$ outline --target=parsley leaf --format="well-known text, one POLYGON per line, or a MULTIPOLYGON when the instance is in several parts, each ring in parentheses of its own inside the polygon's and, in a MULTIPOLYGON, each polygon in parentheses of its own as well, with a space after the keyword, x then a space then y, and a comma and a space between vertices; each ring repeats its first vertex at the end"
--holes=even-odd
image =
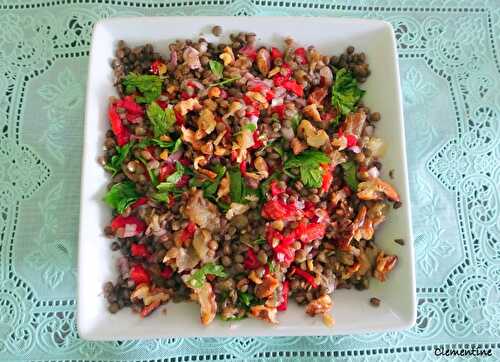
POLYGON ((233 168, 228 171, 230 179, 230 196, 232 202, 241 203, 243 202, 244 192, 243 190, 244 186, 244 181, 240 171, 238 168, 233 168))
POLYGON ((173 110, 169 108, 163 110, 156 102, 152 102, 147 108, 147 114, 150 121, 153 126, 154 136, 158 137, 165 134, 171 129, 175 122, 175 115, 173 110))
POLYGON ((210 60, 209 63, 210 68, 212 73, 218 78, 222 78, 223 76, 223 70, 224 68, 223 64, 219 62, 214 60, 210 60))
POLYGON ((107 171, 112 172, 113 176, 117 174, 121 169, 122 164, 126 158, 130 151, 130 150, 134 144, 134 142, 133 141, 128 143, 121 147, 117 146, 116 147, 116 152, 117 154, 112 156, 110 162, 105 165, 104 167, 107 171))
POLYGON ((171 151, 173 153, 177 152, 182 146, 182 142, 181 138, 178 138, 175 142, 173 147, 171 151))
POLYGON ((161 77, 154 75, 141 75, 134 73, 130 73, 123 79, 122 83, 125 87, 125 93, 129 94, 133 93, 137 91, 141 92, 144 96, 139 96, 134 99, 139 103, 150 103, 156 99, 161 95, 163 80, 161 77))
POLYGON ((240 79, 242 77, 238 76, 236 77, 230 78, 222 80, 222 81, 210 84, 209 83, 209 87, 215 86, 219 86, 227 84, 240 79))
POLYGON ((294 131, 295 132, 296 132, 301 120, 301 118, 299 114, 297 113, 289 120, 291 121, 291 125, 294 131))
POLYGON ((224 267, 221 265, 217 265, 213 263, 207 263, 201 267, 201 268, 194 272, 188 280, 189 285, 194 288, 201 288, 205 282, 207 274, 213 275, 224 278, 228 275, 224 270, 224 267))
POLYGON ((214 166, 213 171, 217 173, 217 178, 213 181, 207 181, 207 185, 204 189, 204 196, 207 197, 212 196, 216 193, 220 183, 226 172, 226 167, 219 164, 214 166))
POLYGON ((164 202, 169 202, 169 195, 168 193, 164 193, 158 192, 159 193, 155 193, 151 194, 151 196, 155 201, 164 202))
POLYGON ((315 188, 320 187, 322 182, 323 170, 320 165, 326 163, 330 163, 330 158, 323 152, 315 150, 306 150, 300 154, 289 159, 285 163, 284 168, 285 170, 291 168, 298 167, 300 171, 300 178, 305 187, 315 188))
POLYGON ((343 177, 345 181, 351 190, 356 191, 357 191, 358 186, 359 182, 357 178, 357 169, 356 165, 354 161, 349 161, 341 164, 344 173, 343 177))
POLYGON ((332 87, 332 95, 331 99, 332 105, 338 109, 344 116, 354 110, 355 106, 358 102, 365 92, 358 87, 357 82, 351 73, 344 68, 342 68, 336 72, 335 82, 332 87))
POLYGON ((148 163, 145 159, 141 157, 137 157, 137 159, 141 161, 144 165, 148 173, 150 180, 154 186, 155 185, 158 183, 157 177, 153 170, 148 167, 148 163))
POLYGON ((169 192, 174 190, 172 189, 175 189, 177 182, 179 182, 185 171, 184 166, 178 162, 176 164, 176 171, 167 177, 165 181, 157 185, 157 189, 162 192, 169 192))
POLYGON ((122 214, 126 208, 136 201, 140 196, 137 192, 134 183, 130 181, 123 181, 125 182, 118 183, 112 186, 110 190, 106 194, 103 199, 108 205, 117 210, 118 213, 122 214))
POLYGON ((254 300, 254 296, 252 294, 243 292, 241 292, 238 294, 239 300, 245 307, 249 308, 254 300))
POLYGON ((247 130, 253 133, 257 128, 257 126, 253 123, 248 123, 243 126, 242 125, 241 131, 246 130, 247 130))

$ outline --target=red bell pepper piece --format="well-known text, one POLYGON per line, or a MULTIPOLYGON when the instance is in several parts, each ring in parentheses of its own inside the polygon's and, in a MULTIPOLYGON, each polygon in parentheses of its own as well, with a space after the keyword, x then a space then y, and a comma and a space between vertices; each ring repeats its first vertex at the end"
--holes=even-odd
POLYGON ((189 240, 193 237, 196 230, 196 224, 192 222, 190 222, 181 233, 180 239, 183 243, 189 240))
POLYGON ((260 134, 258 130, 257 130, 255 132, 254 130, 252 137, 253 137, 254 145, 250 147, 252 148, 250 149, 258 149, 263 146, 264 143, 263 142, 260 138, 260 134))
POLYGON ((303 96, 303 87, 300 85, 294 80, 288 80, 283 83, 283 87, 288 90, 292 92, 298 96, 303 96))
POLYGON ((289 283, 286 279, 283 283, 282 291, 282 295, 283 301, 277 308, 278 311, 286 311, 287 309, 288 303, 288 299, 289 283))
POLYGON ((281 188, 278 186, 278 182, 276 180, 272 180, 270 186, 271 194, 272 196, 276 196, 285 192, 286 190, 286 188, 281 188))
POLYGON ((318 239, 323 238, 325 233, 326 227, 323 223, 312 223, 306 224, 302 223, 294 230, 296 238, 300 240, 305 243, 308 243, 314 240, 318 239))
POLYGON ((253 270, 258 268, 259 266, 260 268, 260 264, 254 251, 252 250, 254 249, 249 248, 247 251, 246 257, 244 261, 244 265, 246 269, 250 269, 253 270))
POLYGON ((305 48, 301 47, 302 48, 297 48, 294 53, 296 55, 297 61, 298 59, 301 64, 308 64, 307 55, 305 48))
POLYGON ((131 255, 135 257, 145 257, 149 256, 149 253, 145 245, 144 244, 140 244, 134 243, 131 246, 131 255))
POLYGON ((174 273, 171 267, 167 265, 163 269, 160 273, 160 277, 161 276, 166 279, 170 279, 174 273))
POLYGON ((166 65, 162 62, 159 60, 155 60, 151 65, 150 69, 151 73, 158 75, 162 74, 160 73, 165 73, 166 69, 166 65))
POLYGON ((166 162, 160 169, 159 178, 160 183, 161 182, 165 181, 166 178, 174 172, 175 172, 176 169, 174 164, 170 162, 166 162))
POLYGON ((141 115, 144 114, 144 110, 139 104, 135 102, 135 99, 131 96, 127 96, 117 102, 117 106, 119 106, 123 108, 128 112, 141 115))
POLYGON ((155 309, 159 307, 160 303, 160 302, 158 299, 147 306, 145 306, 142 310, 140 314, 143 318, 147 316, 152 313, 155 309))
POLYGON ((275 257, 278 262, 283 262, 289 265, 292 263, 295 257, 295 251, 296 250, 291 247, 280 244, 274 248, 275 257))
POLYGON ((285 114, 285 110, 286 108, 285 104, 282 104, 272 107, 272 113, 274 113, 278 114, 279 119, 283 119, 285 114))
POLYGON ((273 90, 269 89, 265 92, 265 94, 266 100, 270 102, 272 101, 272 100, 275 96, 275 92, 273 90))
POLYGON ((116 110, 116 107, 113 105, 111 105, 108 110, 108 115, 111 127, 116 138, 118 146, 122 146, 129 142, 130 137, 130 133, 127 127, 123 125, 119 115, 116 110))
POLYGON ((148 199, 147 197, 141 197, 135 202, 131 205, 131 208, 134 209, 147 203, 148 199))
POLYGON ((239 164, 240 171, 243 176, 245 176, 247 171, 247 163, 248 162, 244 161, 239 164))
POLYGON ((141 220, 138 218, 134 216, 126 216, 117 215, 113 220, 110 225, 113 231, 116 231, 117 229, 126 227, 126 225, 135 225, 135 235, 138 235, 145 231, 146 227, 145 223, 141 220))
POLYGON ((326 193, 329 189, 333 180, 333 176, 329 166, 330 165, 324 164, 320 166, 323 168, 324 172, 323 171, 322 181, 321 190, 326 193))
POLYGON ((272 60, 283 57, 283 53, 277 48, 276 47, 272 47, 270 53, 272 60))
POLYGON ((273 82, 276 87, 281 86, 282 86, 285 81, 288 80, 282 74, 278 73, 272 78, 273 80, 273 82))
POLYGON ((270 200, 263 205, 261 214, 265 218, 274 220, 283 219, 289 216, 289 211, 286 204, 279 200, 270 200))
POLYGON ((185 122, 185 117, 181 115, 181 114, 174 110, 174 112, 176 119, 176 124, 179 125, 183 125, 185 122))
POLYGON ((345 136, 347 140, 347 148, 349 148, 356 145, 358 140, 356 136, 351 134, 350 134, 345 135, 345 136))
POLYGON ((286 63, 283 63, 281 67, 280 73, 287 79, 289 79, 291 77, 292 73, 291 67, 286 63))
POLYGON ((299 268, 293 267, 292 272, 297 275, 301 277, 307 281, 313 288, 317 288, 318 286, 315 281, 315 279, 312 275, 305 271, 299 268))
POLYGON ((144 283, 150 284, 151 280, 149 274, 145 268, 141 265, 138 264, 131 267, 130 272, 130 277, 134 282, 137 285, 144 283))
POLYGON ((257 53, 255 47, 249 46, 248 45, 243 47, 238 51, 242 54, 246 56, 253 61, 256 59, 257 53))

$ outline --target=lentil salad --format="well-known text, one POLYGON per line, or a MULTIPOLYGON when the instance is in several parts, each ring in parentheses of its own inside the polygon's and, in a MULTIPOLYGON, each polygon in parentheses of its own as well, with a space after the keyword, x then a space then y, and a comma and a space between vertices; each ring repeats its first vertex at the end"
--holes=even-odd
POLYGON ((128 306, 145 318, 164 303, 191 300, 200 303, 201 322, 207 325, 218 315, 224 320, 237 320, 250 316, 276 324, 279 312, 287 309, 289 297, 304 305, 307 314, 324 316, 325 323, 331 324, 332 294, 336 288, 368 288, 371 277, 384 281, 397 263, 396 255, 386 255, 374 242, 375 229, 384 221, 388 205, 400 206, 399 196, 392 186, 379 177, 384 144, 373 134, 380 115, 362 104, 363 91, 358 87, 370 74, 365 54, 349 47, 339 56, 323 56, 313 47, 304 48, 286 38, 284 49, 256 46, 256 34, 231 34, 229 44, 213 44, 201 38, 197 41, 177 41, 169 45, 170 55, 166 59, 149 44, 131 49, 123 42, 119 43, 112 63, 119 97, 111 97, 108 115, 111 128, 106 135, 102 164, 113 177, 104 201, 114 209, 114 217, 104 232, 112 238, 111 249, 120 251, 118 279, 103 286, 112 313, 128 306))

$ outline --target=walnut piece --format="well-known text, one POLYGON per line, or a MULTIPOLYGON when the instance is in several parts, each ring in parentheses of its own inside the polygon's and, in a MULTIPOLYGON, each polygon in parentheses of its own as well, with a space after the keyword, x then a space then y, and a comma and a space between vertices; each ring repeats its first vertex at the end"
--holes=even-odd
POLYGON ((328 313, 331 309, 333 305, 332 298, 328 295, 324 295, 317 299, 311 301, 306 307, 306 313, 311 316, 315 316, 315 315, 328 313))
POLYGON ((276 318, 277 314, 277 308, 269 307, 268 307, 264 305, 255 305, 257 306, 252 306, 250 309, 250 313, 252 317, 266 321, 270 323, 277 324, 278 322, 276 318))

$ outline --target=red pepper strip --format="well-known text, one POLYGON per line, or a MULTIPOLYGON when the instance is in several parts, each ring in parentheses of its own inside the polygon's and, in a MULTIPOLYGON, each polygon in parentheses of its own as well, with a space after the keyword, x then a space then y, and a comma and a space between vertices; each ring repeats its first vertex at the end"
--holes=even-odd
POLYGON ((272 100, 275 96, 275 94, 273 90, 269 89, 267 89, 265 93, 266 100, 270 102, 272 101, 272 100))
POLYGON ((185 121, 184 115, 183 117, 181 114, 174 110, 177 125, 183 125, 185 121))
POLYGON ((281 67, 280 73, 287 79, 289 79, 291 77, 292 73, 291 67, 286 63, 283 63, 281 67))
POLYGON ((185 228, 182 232, 180 239, 183 243, 189 240, 193 237, 196 230, 196 224, 192 222, 190 222, 185 228))
POLYGON ((279 119, 283 119, 284 118, 286 106, 284 104, 280 104, 280 105, 275 106, 271 108, 272 113, 274 113, 278 114, 279 119))
POLYGON ((283 57, 283 53, 277 48, 276 47, 272 47, 270 53, 271 57, 273 60, 278 58, 282 58, 283 57))
POLYGON ((147 250, 146 246, 143 244, 139 244, 133 243, 131 246, 131 255, 135 257, 145 257, 149 256, 149 252, 147 250))
POLYGON ((144 110, 139 104, 135 102, 135 99, 131 96, 127 96, 117 102, 117 106, 125 108, 126 111, 131 113, 143 115, 144 114, 144 110))
POLYGON ((295 250, 291 247, 280 244, 274 248, 275 257, 278 262, 283 262, 289 265, 294 261, 295 254, 295 250))
POLYGON ((111 105, 108 110, 108 115, 112 130, 117 140, 117 145, 122 146, 129 142, 130 137, 130 133, 128 129, 123 125, 119 115, 116 110, 116 107, 113 105, 111 105))
POLYGON ((242 54, 246 56, 253 61, 256 59, 257 53, 256 49, 254 47, 248 46, 244 46, 238 51, 242 54))
POLYGON ((301 277, 307 281, 313 288, 317 288, 318 286, 315 281, 315 279, 312 275, 305 271, 299 268, 293 267, 292 272, 297 275, 301 277))
POLYGON ((131 208, 134 209, 147 203, 148 199, 147 197, 140 197, 136 202, 131 205, 131 208))
POLYGON ((278 186, 278 182, 276 180, 272 180, 270 186, 271 194, 272 196, 276 196, 285 192, 286 190, 285 188, 281 188, 278 186))
POLYGON ((276 87, 280 86, 284 85, 283 84, 287 79, 282 74, 278 73, 272 78, 273 80, 273 82, 276 87))
POLYGON ((161 301, 157 300, 148 305, 143 308, 140 314, 143 318, 147 316, 152 313, 155 309, 159 307, 161 301))
POLYGON ((354 146, 357 144, 357 140, 358 141, 356 136, 351 134, 350 134, 345 135, 345 136, 347 140, 347 148, 354 146))
POLYGON ((253 136, 254 145, 250 148, 253 149, 258 149, 263 146, 264 143, 263 142, 260 138, 260 134, 258 130, 254 131, 252 136, 253 136))
POLYGON ((302 223, 295 229, 295 236, 303 242, 308 243, 314 240, 319 239, 324 237, 326 226, 320 223, 310 223, 306 225, 302 223))
POLYGON ((278 311, 285 311, 287 310, 288 302, 288 298, 289 284, 287 280, 283 281, 282 294, 283 301, 277 308, 278 311))
POLYGON ((155 102, 164 110, 168 107, 168 103, 164 101, 156 100, 155 102))
POLYGON ((130 272, 130 277, 134 282, 137 286, 138 285, 142 283, 146 283, 149 284, 151 280, 149 274, 142 265, 135 265, 131 267, 130 272))
POLYGON ((298 96, 303 96, 303 87, 300 85, 294 80, 288 80, 283 83, 283 87, 288 90, 292 92, 298 96))
POLYGON ((239 166, 241 174, 244 176, 246 175, 247 169, 247 163, 248 162, 244 161, 242 162, 241 162, 239 166))
POLYGON ((145 231, 146 227, 145 223, 141 220, 138 218, 134 216, 126 216, 117 215, 113 220, 110 225, 113 231, 115 231, 120 228, 124 227, 127 225, 136 225, 135 234, 136 235, 140 234, 145 231))
POLYGON ((166 279, 170 279, 174 273, 171 267, 169 266, 165 266, 159 275, 166 279))
POLYGON ((306 64, 308 63, 306 51, 302 46, 301 48, 297 48, 294 52, 301 64, 306 64))
POLYGON ((254 249, 249 248, 247 251, 246 257, 244 261, 244 264, 245 268, 253 270, 258 268, 259 266, 260 268, 260 264, 254 251, 252 250, 254 249))
POLYGON ((160 169, 159 177, 159 181, 161 182, 166 181, 164 180, 176 170, 174 169, 176 169, 174 164, 169 162, 170 163, 165 163, 160 169))
POLYGON ((324 172, 323 171, 322 181, 321 190, 326 193, 329 189, 333 180, 333 176, 329 166, 330 165, 324 164, 320 166, 323 168, 324 172))

